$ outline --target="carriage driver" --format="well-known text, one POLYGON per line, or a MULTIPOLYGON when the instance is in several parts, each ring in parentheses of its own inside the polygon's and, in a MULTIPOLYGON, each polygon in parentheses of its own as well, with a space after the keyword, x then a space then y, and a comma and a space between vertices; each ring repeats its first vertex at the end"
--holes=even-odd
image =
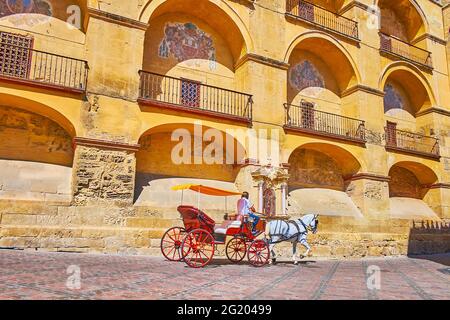
POLYGON ((252 233, 256 232, 256 227, 260 219, 260 217, 255 214, 256 211, 254 207, 251 203, 249 199, 249 193, 247 192, 243 192, 241 199, 239 199, 237 204, 238 216, 240 216, 244 217, 243 222, 247 221, 247 218, 251 223, 252 221, 252 233))

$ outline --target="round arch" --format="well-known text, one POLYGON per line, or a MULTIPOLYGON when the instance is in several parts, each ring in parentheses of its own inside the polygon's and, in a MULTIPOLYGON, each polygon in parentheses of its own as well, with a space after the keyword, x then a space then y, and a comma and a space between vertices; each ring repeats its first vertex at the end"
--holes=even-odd
POLYGON ((390 64, 383 70, 379 79, 378 88, 379 90, 384 92, 385 86, 390 76, 397 72, 407 73, 419 82, 426 93, 429 99, 432 106, 437 104, 437 102, 432 88, 428 81, 421 71, 417 67, 412 64, 408 62, 402 61, 397 61, 390 64))
MULTIPOLYGON (((430 28, 428 19, 427 18, 423 10, 416 0, 404 0, 404 1, 409 3, 409 4, 421 18, 425 33, 429 33, 430 28)), ((387 0, 375 0, 375 4, 378 8, 386 1, 390 4, 394 2, 387 0)))
POLYGON ((288 63, 291 56, 296 47, 302 42, 308 39, 312 39, 316 38, 325 40, 330 43, 340 51, 345 57, 347 61, 351 66, 353 72, 356 79, 356 84, 361 84, 361 75, 357 66, 357 65, 351 55, 341 43, 337 39, 326 33, 321 31, 308 31, 298 36, 291 41, 288 47, 284 57, 284 62, 288 63))
MULTIPOLYGON (((156 205, 164 207, 171 206, 178 202, 169 198, 176 196, 178 201, 178 194, 167 192, 175 185, 190 183, 201 184, 228 190, 237 190, 235 184, 241 168, 238 164, 240 154, 230 152, 240 148, 239 142, 231 136, 220 130, 208 132, 211 127, 202 127, 201 131, 192 124, 188 123, 170 123, 153 127, 145 131, 139 140, 141 148, 136 154, 136 171, 135 206, 156 205), (233 147, 226 143, 228 138, 233 138, 233 147), (197 138, 202 134, 202 139, 197 138)), ((202 199, 202 208, 211 208, 223 210, 223 204, 218 206, 217 200, 202 199)), ((188 202, 197 203, 195 197, 184 199, 188 202)), ((186 193, 186 197, 193 196, 186 193)))
POLYGON ((429 186, 438 182, 440 180, 434 170, 427 166, 421 163, 410 161, 399 161, 390 166, 389 172, 391 173, 394 168, 400 168, 405 169, 409 171, 415 175, 419 183, 424 186, 429 186))
POLYGON ((361 165, 357 158, 350 152, 338 146, 325 143, 306 143, 294 150, 289 157, 289 163, 290 167, 289 171, 290 177, 288 183, 288 202, 289 212, 293 214, 297 214, 301 212, 314 212, 322 215, 333 216, 351 216, 357 218, 363 218, 362 213, 348 193, 350 184, 349 179, 361 171, 361 165))
POLYGON ((295 157, 295 154, 302 150, 310 150, 314 152, 318 152, 333 160, 340 168, 342 173, 342 177, 344 180, 350 178, 356 174, 364 169, 364 164, 359 160, 349 151, 339 146, 334 145, 325 143, 321 143, 311 142, 302 145, 294 149, 289 155, 288 162, 291 164, 292 159, 295 157))
POLYGON ((247 153, 245 146, 246 135, 236 136, 222 130, 205 125, 200 125, 196 128, 196 123, 192 123, 180 122, 178 123, 172 122, 170 123, 157 125, 144 131, 141 133, 138 141, 141 142, 144 137, 149 136, 155 134, 172 133, 178 130, 187 130, 189 133, 194 135, 200 133, 205 140, 210 138, 211 134, 217 133, 222 135, 222 139, 224 151, 224 155, 229 152, 227 142, 233 141, 233 152, 235 163, 236 164, 246 159, 247 153))
POLYGON ((59 125, 65 130, 69 133, 69 135, 73 138, 77 136, 77 131, 75 125, 64 115, 53 108, 41 103, 25 98, 9 94, 0 93, 0 106, 12 107, 25 110, 42 116, 47 118, 53 121, 59 125))
MULTIPOLYGON (((244 41, 246 53, 253 52, 254 48, 253 40, 247 27, 239 15, 232 9, 230 5, 223 0, 217 1, 205 1, 210 5, 224 13, 231 20, 235 26, 239 31, 244 41)), ((149 0, 143 8, 139 16, 139 21, 144 23, 148 23, 152 18, 152 17, 157 10, 159 8, 163 5, 172 1, 173 0, 149 0)), ((203 1, 205 0, 197 0, 197 3, 203 1)))

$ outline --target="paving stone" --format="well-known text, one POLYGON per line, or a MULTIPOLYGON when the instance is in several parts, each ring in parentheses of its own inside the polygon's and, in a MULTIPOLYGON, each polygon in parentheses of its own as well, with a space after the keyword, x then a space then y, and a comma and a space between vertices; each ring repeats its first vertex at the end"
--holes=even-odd
POLYGON ((5 250, 0 252, 0 300, 33 300, 37 299, 88 300, 94 299, 105 300, 147 299, 151 300, 184 299, 233 299, 252 300, 256 299, 269 300, 277 299, 290 300, 354 300, 377 299, 401 300, 432 299, 450 299, 450 276, 438 271, 449 266, 450 254, 409 258, 405 257, 350 260, 308 260, 298 266, 283 261, 273 266, 255 268, 246 263, 235 265, 224 260, 216 259, 206 268, 199 270, 187 268, 184 263, 168 262, 162 258, 152 257, 16 251, 5 250), (381 288, 372 290, 367 287, 367 266, 377 266, 381 269, 380 280, 381 288), (69 266, 79 267, 81 289, 70 287, 73 272, 68 272, 69 266))

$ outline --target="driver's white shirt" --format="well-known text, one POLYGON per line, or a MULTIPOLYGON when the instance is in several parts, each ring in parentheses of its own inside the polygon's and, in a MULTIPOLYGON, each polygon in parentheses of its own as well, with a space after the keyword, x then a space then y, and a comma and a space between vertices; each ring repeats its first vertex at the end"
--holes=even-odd
POLYGON ((248 216, 251 212, 251 209, 253 206, 248 199, 244 198, 242 198, 238 201, 237 205, 238 215, 248 216))

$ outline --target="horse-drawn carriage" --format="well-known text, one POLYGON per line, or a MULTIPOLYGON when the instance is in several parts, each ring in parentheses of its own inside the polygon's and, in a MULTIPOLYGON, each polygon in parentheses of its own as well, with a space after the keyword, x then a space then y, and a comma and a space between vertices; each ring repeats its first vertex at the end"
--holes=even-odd
MULTIPOLYGON (((265 232, 266 225, 266 221, 263 216, 254 229, 251 223, 244 220, 243 216, 231 215, 226 215, 224 222, 222 224, 218 224, 209 216, 197 207, 182 204, 177 209, 183 221, 184 227, 175 227, 168 230, 164 235, 161 241, 161 250, 164 257, 171 261, 183 261, 190 267, 197 268, 201 268, 209 264, 213 258, 216 250, 216 245, 226 245, 225 250, 226 255, 229 260, 234 263, 241 262, 246 257, 253 266, 260 267, 266 265, 269 261, 270 255, 268 243, 266 239, 256 239, 265 232)), ((219 196, 226 197, 240 195, 240 193, 233 192, 199 185, 181 185, 171 189, 177 191, 182 191, 182 200, 184 190, 191 190, 201 194, 212 196, 219 196)))

